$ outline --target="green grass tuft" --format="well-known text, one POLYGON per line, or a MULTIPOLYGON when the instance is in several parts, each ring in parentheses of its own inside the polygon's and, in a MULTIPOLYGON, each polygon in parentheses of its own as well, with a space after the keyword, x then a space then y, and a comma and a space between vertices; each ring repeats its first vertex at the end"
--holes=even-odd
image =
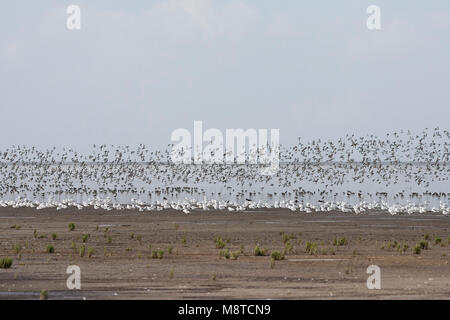
POLYGON ((286 233, 282 232, 281 235, 282 235, 283 243, 285 243, 285 244, 289 241, 293 239, 295 239, 295 235, 291 233, 291 234, 286 233))
POLYGON ((79 254, 80 257, 84 257, 86 248, 85 245, 81 245, 80 247, 79 254))
POLYGON ((152 259, 162 259, 164 255, 164 250, 160 249, 156 249, 158 250, 153 250, 151 256, 152 259))
POLYGON ((47 244, 47 249, 45 251, 48 253, 54 253, 55 251, 55 247, 53 245, 49 244, 48 246, 47 244))
POLYGON ((307 241, 305 247, 305 252, 311 255, 313 255, 317 254, 318 250, 317 249, 317 245, 316 243, 311 241, 307 241))
POLYGON ((228 249, 226 250, 221 250, 219 253, 219 255, 225 257, 225 259, 230 259, 230 257, 231 255, 229 250, 228 249))
POLYGON ((222 236, 221 238, 220 236, 215 238, 215 245, 217 249, 223 249, 226 245, 226 244, 222 238, 222 236))
POLYGON ((241 253, 239 249, 238 251, 235 251, 231 252, 231 259, 233 260, 237 260, 241 253))
POLYGON ((42 289, 40 293, 40 300, 47 300, 48 298, 48 291, 44 289, 42 289))
POLYGON ((87 242, 90 236, 89 234, 83 234, 82 237, 82 242, 85 243, 87 242))
POLYGON ((343 246, 348 244, 348 242, 346 238, 345 237, 338 239, 339 238, 335 238, 333 242, 333 245, 336 246, 343 246))
POLYGON ((271 259, 275 261, 282 260, 285 258, 283 253, 282 253, 278 251, 272 251, 270 255, 271 259))
POLYGON ((7 269, 11 267, 13 263, 13 260, 11 258, 7 257, 3 258, 0 258, 0 268, 5 269, 7 269))
POLYGON ((265 248, 260 247, 257 245, 254 249, 253 254, 254 252, 254 256, 267 256, 268 254, 267 249, 265 248))
POLYGON ((428 248, 428 241, 424 240, 420 240, 418 244, 422 250, 427 250, 428 248))
POLYGON ((15 244, 13 247, 13 249, 15 253, 15 254, 19 254, 22 250, 22 246, 19 244, 15 244))
POLYGON ((55 251, 55 249, 53 245, 49 244, 48 246, 47 244, 46 251, 48 253, 54 253, 55 251))

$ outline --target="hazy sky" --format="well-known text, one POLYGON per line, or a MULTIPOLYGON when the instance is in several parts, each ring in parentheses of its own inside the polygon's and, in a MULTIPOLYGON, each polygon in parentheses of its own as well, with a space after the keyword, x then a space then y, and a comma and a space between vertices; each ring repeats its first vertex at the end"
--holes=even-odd
POLYGON ((2 1, 0 15, 0 148, 20 144, 44 147, 64 145, 84 149, 95 143, 122 144, 144 144, 160 147, 170 144, 170 133, 177 128, 193 129, 193 120, 203 120, 205 128, 280 128, 281 143, 292 144, 298 138, 335 137, 349 133, 373 133, 380 134, 402 128, 417 130, 427 127, 449 128, 450 111, 450 1, 374 0, 313 1, 283 0, 160 0, 32 1, 2 1), (66 27, 66 7, 74 3, 81 7, 81 30, 69 31, 66 27), (366 8, 372 4, 380 6, 382 28, 379 32, 366 29, 366 8))

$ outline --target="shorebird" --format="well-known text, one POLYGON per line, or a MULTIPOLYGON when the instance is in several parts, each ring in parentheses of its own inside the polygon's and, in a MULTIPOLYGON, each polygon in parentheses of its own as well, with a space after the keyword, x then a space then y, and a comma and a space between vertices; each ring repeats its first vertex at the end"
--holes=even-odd
POLYGON ((63 210, 73 207, 82 210, 89 207, 106 210, 132 210, 145 211, 175 209, 187 213, 197 210, 217 210, 240 211, 262 208, 279 208, 299 212, 311 212, 336 210, 359 213, 378 208, 392 213, 437 212, 448 214, 449 202, 448 184, 449 174, 449 131, 438 128, 415 133, 405 130, 390 133, 381 138, 374 135, 358 136, 351 134, 332 140, 317 139, 305 143, 299 138, 297 145, 287 148, 282 146, 280 153, 280 170, 272 176, 261 175, 259 165, 231 164, 176 165, 170 162, 169 152, 154 150, 142 144, 136 146, 93 145, 93 151, 85 155, 70 148, 40 150, 36 147, 14 146, 0 151, 0 207, 33 207, 40 210, 48 208, 63 210))

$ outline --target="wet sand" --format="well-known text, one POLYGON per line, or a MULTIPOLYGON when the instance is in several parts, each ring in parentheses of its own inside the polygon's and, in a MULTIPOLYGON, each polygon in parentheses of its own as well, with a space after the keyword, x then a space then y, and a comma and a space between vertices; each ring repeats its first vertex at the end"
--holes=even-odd
POLYGON ((288 210, 262 210, 242 213, 209 211, 186 214, 173 211, 142 213, 135 211, 71 210, 47 210, 0 208, 0 257, 14 258, 10 269, 0 269, 0 299, 38 299, 41 289, 49 290, 49 299, 228 299, 234 298, 279 299, 450 299, 450 217, 439 214, 391 215, 385 212, 374 211, 359 215, 338 213, 294 213, 288 210), (272 264, 270 256, 254 256, 253 251, 257 243, 269 251, 285 249, 282 232, 294 237, 290 241, 292 248, 285 258, 272 264), (81 269, 81 290, 69 290, 66 285, 68 265, 78 265, 81 269), (368 276, 366 270, 369 265, 378 265, 381 270, 381 290, 368 290, 366 283, 368 276), (219 235, 226 243, 224 250, 243 251, 236 260, 228 259, 220 255, 214 240, 219 235), (425 235, 429 235, 429 249, 413 255, 412 249, 425 235), (392 244, 394 240, 410 247, 404 252, 388 247, 388 240, 392 244), (312 241, 318 246, 313 255, 305 252, 306 241, 312 241), (89 234, 84 257, 79 254, 83 234, 89 234), (162 259, 152 259, 152 251, 159 248, 165 251, 162 259), (332 245, 335 238, 347 240, 347 244, 340 246, 332 245), (54 245, 55 253, 45 253, 48 244, 54 245), (75 223, 75 231, 68 231, 69 222, 75 223), (14 248, 15 244, 22 247, 19 254, 14 248), (88 257, 89 248, 94 248, 92 256, 88 257), (441 238, 441 243, 435 243, 435 237, 441 238), (57 234, 56 240, 52 240, 52 232, 57 234), (71 248, 74 241, 77 249, 71 248), (172 253, 167 252, 173 246, 172 253))

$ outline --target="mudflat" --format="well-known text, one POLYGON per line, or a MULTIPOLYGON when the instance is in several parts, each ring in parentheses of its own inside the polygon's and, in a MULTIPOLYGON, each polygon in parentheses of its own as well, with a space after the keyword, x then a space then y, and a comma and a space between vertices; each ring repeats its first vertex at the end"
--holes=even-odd
POLYGON ((48 290, 48 299, 233 299, 450 299, 450 217, 433 213, 393 216, 386 212, 372 211, 357 215, 334 212, 305 214, 279 209, 242 212, 198 211, 187 214, 168 210, 159 212, 117 211, 86 209, 45 210, 0 208, 0 258, 8 257, 14 259, 11 268, 0 268, 0 299, 38 299, 42 289, 48 290), (81 290, 68 290, 66 283, 68 276, 66 270, 69 265, 78 265, 81 271, 81 290), (368 289, 367 280, 370 275, 366 271, 371 264, 380 267, 381 289, 368 289), (269 254, 277 250, 284 259, 274 261, 269 254), (261 249, 266 255, 255 255, 255 246, 261 249), (73 223, 76 229, 69 231, 69 223, 73 223), (53 246, 54 253, 47 252, 48 246, 53 246), (415 249, 422 240, 422 249, 415 249))

